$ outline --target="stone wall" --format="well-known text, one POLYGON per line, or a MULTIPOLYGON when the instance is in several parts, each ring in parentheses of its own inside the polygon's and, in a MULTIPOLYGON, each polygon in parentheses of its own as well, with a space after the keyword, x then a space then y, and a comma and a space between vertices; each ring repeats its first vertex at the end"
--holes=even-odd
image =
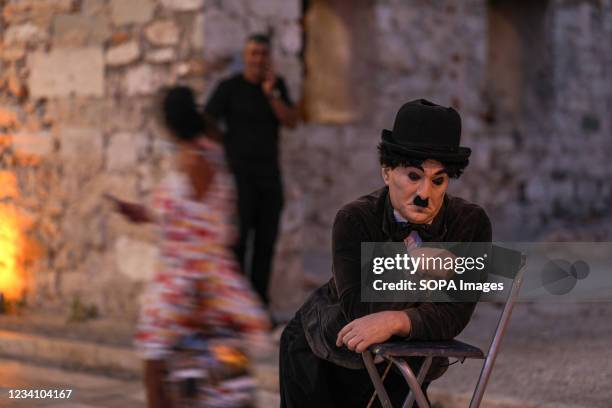
MULTIPOLYGON (((41 249, 41 254, 26 265, 23 259, 19 268, 28 278, 27 302, 35 308, 67 310, 67 306, 79 303, 95 307, 99 313, 134 317, 143 285, 152 274, 156 252, 155 236, 150 229, 131 225, 115 214, 103 197, 106 192, 128 200, 146 201, 151 190, 169 165, 164 132, 157 120, 156 94, 161 87, 179 82, 191 85, 200 93, 217 77, 227 72, 247 33, 256 30, 276 30, 281 38, 278 53, 282 69, 291 64, 300 47, 300 34, 297 28, 298 6, 292 2, 251 10, 250 2, 232 2, 189 0, 12 0, 2 2, 0 104, 1 155, 0 170, 3 180, 14 180, 14 190, 3 185, 1 192, 4 215, 12 210, 10 219, 19 219, 19 236, 41 249)), ((294 74, 290 79, 294 91, 300 79, 294 74)), ((30 252, 24 243, 17 248, 20 253, 30 252)))
MULTIPOLYGON (((367 48, 374 51, 367 62, 375 86, 369 97, 371 119, 362 124, 358 121, 334 125, 306 124, 294 142, 294 149, 288 151, 306 197, 305 228, 309 237, 317 237, 304 244, 314 253, 329 251, 330 226, 336 211, 344 203, 381 185, 375 152, 381 128, 392 126, 393 116, 403 101, 422 97, 457 108, 463 117, 463 143, 474 149, 470 166, 461 179, 452 183, 449 191, 485 206, 493 220, 495 238, 499 240, 538 240, 563 229, 566 237, 586 228, 593 231, 579 236, 601 239, 610 235, 609 221, 612 198, 609 185, 605 180, 612 172, 606 158, 611 150, 610 100, 612 93, 610 70, 611 47, 612 1, 471 1, 410 2, 382 0, 370 3, 375 18, 366 30, 374 33, 367 48), (500 104, 502 99, 497 85, 510 92, 512 112, 500 104), (495 54, 507 58, 493 61, 495 54)), ((363 87, 363 82, 355 81, 352 86, 363 87)))
MULTIPOLYGON (((368 30, 369 36, 346 46, 371 50, 371 54, 362 58, 360 70, 369 74, 352 80, 351 88, 368 88, 364 112, 365 119, 331 124, 308 123, 299 130, 298 135, 286 135, 286 155, 291 161, 291 169, 305 192, 305 231, 309 239, 305 246, 314 253, 329 250, 331 225, 335 214, 341 205, 382 185, 376 150, 382 128, 391 128, 398 108, 406 101, 418 98, 426 98, 441 104, 452 105, 459 109, 464 119, 465 143, 474 146, 475 152, 481 163, 475 162, 475 167, 484 168, 487 164, 476 142, 483 127, 480 117, 485 105, 480 97, 486 50, 486 13, 484 1, 470 1, 458 2, 417 2, 391 1, 359 2, 372 17, 371 27, 351 26, 354 31, 368 30)), ((304 84, 309 85, 307 77, 304 84)))
POLYGON ((555 26, 553 30, 554 46, 554 66, 555 112, 552 116, 554 132, 549 139, 549 153, 541 168, 547 169, 548 180, 537 180, 550 187, 543 187, 544 192, 535 193, 531 205, 542 209, 542 213, 546 215, 542 222, 557 220, 570 225, 592 224, 600 230, 607 227, 607 239, 612 238, 610 218, 612 205, 612 197, 610 155, 612 151, 612 46, 612 1, 586 2, 574 2, 564 1, 555 11, 555 26), (548 201, 542 200, 542 193, 548 195, 548 201))
POLYGON ((156 92, 162 86, 179 82, 193 86, 205 98, 220 78, 239 69, 239 54, 245 37, 253 31, 271 32, 277 70, 285 76, 295 101, 306 95, 304 110, 317 113, 295 131, 283 131, 282 144, 286 203, 272 286, 274 308, 285 312, 293 309, 305 298, 303 269, 315 269, 318 280, 329 277, 330 227, 339 206, 382 185, 375 150, 382 128, 391 128, 395 112, 404 101, 421 97, 458 108, 464 120, 464 144, 473 148, 473 157, 466 173, 450 190, 485 207, 493 217, 496 239, 536 239, 556 229, 570 230, 610 219, 610 141, 612 0, 554 0, 533 2, 501 0, 431 1, 376 0, 352 2, 352 9, 335 0, 257 0, 4 0, 2 5, 0 61, 0 180, 10 180, 0 188, 1 212, 17 212, 24 248, 37 248, 41 254, 20 259, 30 279, 28 301, 36 307, 65 308, 76 300, 96 306, 102 314, 135 316, 137 298, 154 267, 155 241, 151 230, 130 225, 112 212, 102 195, 109 192, 122 198, 144 201, 169 164, 164 134, 156 118, 156 92), (318 66, 330 61, 343 66, 321 67, 321 72, 341 72, 332 82, 315 73, 318 66), (499 105, 503 91, 510 90, 512 112, 499 105), (508 48, 518 57, 495 62, 508 48), (336 35, 325 42, 327 23, 336 35), (302 31, 302 2, 307 6, 302 31), (308 7, 319 7, 310 20, 308 7), (343 52, 330 52, 330 43, 343 52))

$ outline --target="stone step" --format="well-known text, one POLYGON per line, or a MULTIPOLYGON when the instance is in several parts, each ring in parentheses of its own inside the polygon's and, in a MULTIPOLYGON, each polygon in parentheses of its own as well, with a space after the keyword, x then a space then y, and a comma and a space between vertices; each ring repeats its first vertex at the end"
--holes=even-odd
MULTIPOLYGON (((142 360, 134 348, 112 346, 83 341, 44 336, 28 333, 0 330, 0 357, 28 361, 70 369, 85 370, 104 374, 129 378, 137 378, 141 376, 142 360)), ((262 390, 274 393, 278 392, 278 369, 273 356, 268 356, 256 360, 254 368, 255 375, 262 390)))
MULTIPOLYGON (((143 408, 147 406, 144 388, 141 379, 123 379, 83 372, 79 372, 47 366, 0 358, 0 407, 5 408, 70 408, 97 408, 120 407, 143 408), (30 399, 26 401, 19 399, 9 399, 9 393, 11 389, 71 390, 71 396, 68 400, 30 399)), ((278 393, 265 390, 261 388, 256 393, 257 408, 279 407, 280 403, 278 393)))
POLYGON ((132 343, 135 322, 125 319, 103 317, 78 321, 72 321, 66 316, 67 312, 54 311, 36 311, 28 310, 13 314, 0 314, 0 330, 32 334, 48 337, 60 338, 130 348, 132 343))
POLYGON ((0 355, 5 357, 37 362, 68 368, 84 369, 97 371, 118 373, 130 376, 140 376, 141 361, 135 350, 125 347, 120 347, 105 345, 82 341, 50 337, 28 333, 0 330, 0 355))

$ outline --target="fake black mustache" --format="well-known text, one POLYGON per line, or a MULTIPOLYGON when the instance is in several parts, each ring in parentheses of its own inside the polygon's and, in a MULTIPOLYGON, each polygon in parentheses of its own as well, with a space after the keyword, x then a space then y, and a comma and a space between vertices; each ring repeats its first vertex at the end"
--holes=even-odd
POLYGON ((420 198, 418 195, 414 198, 413 204, 420 207, 424 207, 424 208, 428 207, 429 200, 428 198, 424 199, 420 198))

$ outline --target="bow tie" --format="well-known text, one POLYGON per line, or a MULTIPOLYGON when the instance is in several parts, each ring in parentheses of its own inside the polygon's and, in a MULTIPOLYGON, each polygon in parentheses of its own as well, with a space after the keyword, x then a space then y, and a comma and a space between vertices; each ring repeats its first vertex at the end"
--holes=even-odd
POLYGON ((431 241, 435 235, 432 226, 428 224, 416 224, 405 222, 396 222, 395 230, 393 235, 394 240, 403 240, 410 235, 411 232, 414 231, 418 233, 420 238, 424 241, 431 241))

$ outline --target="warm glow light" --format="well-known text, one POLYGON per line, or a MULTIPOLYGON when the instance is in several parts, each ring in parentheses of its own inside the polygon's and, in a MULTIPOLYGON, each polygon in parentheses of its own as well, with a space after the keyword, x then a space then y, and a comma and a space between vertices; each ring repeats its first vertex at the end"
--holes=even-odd
POLYGON ((23 258, 24 240, 20 223, 19 215, 16 210, 10 203, 10 199, 15 199, 18 193, 16 180, 13 174, 6 172, 0 172, 0 287, 0 292, 4 295, 5 299, 19 299, 22 295, 25 288, 25 277, 23 273, 21 263, 23 258))
POLYGON ((6 299, 16 299, 21 297, 25 286, 24 276, 21 270, 20 263, 23 245, 23 241, 17 215, 14 209, 4 204, 0 204, 0 292, 3 293, 6 299))
POLYGON ((0 171, 0 200, 13 199, 18 198, 18 189, 16 177, 13 173, 6 171, 0 171))

